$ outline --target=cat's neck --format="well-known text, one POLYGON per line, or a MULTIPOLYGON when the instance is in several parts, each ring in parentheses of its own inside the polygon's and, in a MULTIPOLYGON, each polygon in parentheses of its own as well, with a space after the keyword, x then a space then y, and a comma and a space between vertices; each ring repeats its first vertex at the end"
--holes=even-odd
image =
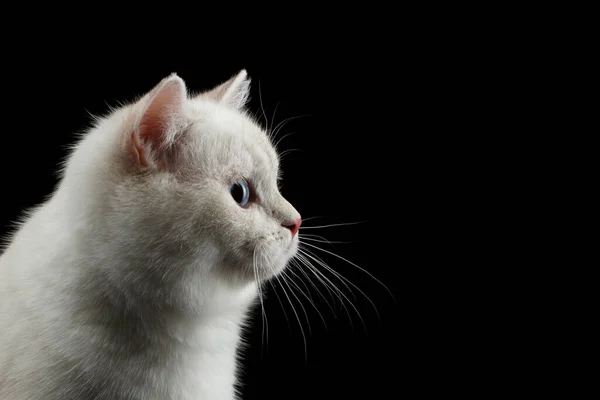
MULTIPOLYGON (((89 322, 103 328, 109 337, 127 336, 138 345, 170 348, 174 346, 183 345, 190 349, 211 346, 211 337, 217 337, 219 343, 229 342, 232 357, 239 337, 239 330, 245 323, 248 316, 248 310, 257 297, 257 287, 252 283, 245 288, 233 290, 229 288, 217 287, 204 290, 201 303, 189 308, 182 308, 176 299, 173 304, 167 299, 153 299, 146 301, 137 297, 137 293, 126 293, 119 287, 106 285, 96 290, 93 296, 82 297, 75 307, 87 316, 89 322), (119 332, 125 325, 129 331, 126 335, 119 332)), ((222 356, 229 357, 228 353, 222 356)))

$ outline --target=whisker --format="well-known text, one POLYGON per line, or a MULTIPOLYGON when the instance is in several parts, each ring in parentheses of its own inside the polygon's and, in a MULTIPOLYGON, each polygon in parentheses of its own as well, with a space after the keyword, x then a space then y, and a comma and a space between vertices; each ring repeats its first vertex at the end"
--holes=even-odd
MULTIPOLYGON (((275 278, 279 283, 283 292, 289 303, 297 319, 302 336, 304 345, 305 363, 307 360, 307 342, 305 333, 301 322, 298 314, 293 304, 284 287, 281 283, 279 276, 275 275, 275 278)), ((268 262, 271 266, 275 266, 274 265, 273 261, 268 253, 265 253, 268 262)), ((308 323, 308 316, 304 307, 301 302, 300 304, 304 311, 307 318, 308 323)), ((285 283, 285 275, 282 273, 282 277, 285 283)), ((300 302, 298 298, 292 293, 296 299, 300 302)), ((288 328, 289 326, 289 320, 288 322, 288 328)))
POLYGON ((279 130, 281 129, 289 122, 296 119, 305 117, 310 116, 310 114, 306 114, 304 115, 296 116, 287 118, 280 122, 273 130, 273 136, 271 137, 275 138, 279 130))
MULTIPOLYGON (((340 289, 336 287, 334 283, 330 280, 313 265, 304 257, 304 260, 308 262, 305 264, 310 270, 319 275, 324 279, 330 284, 332 288, 336 289, 336 292, 346 300, 351 306, 354 310, 361 321, 366 333, 366 325, 359 311, 352 302, 340 289)), ((352 320, 348 311, 340 297, 341 303, 349 317, 350 325, 352 326, 352 320)))
POLYGON ((293 135, 296 132, 291 132, 286 134, 279 139, 278 140, 273 146, 276 149, 278 149, 278 147, 281 142, 282 141, 289 136, 293 135))
POLYGON ((298 251, 307 257, 308 257, 333 274, 345 287, 351 294, 354 298, 356 300, 355 294, 353 293, 351 289, 346 282, 351 283, 348 279, 344 277, 328 266, 326 262, 319 257, 313 253, 309 252, 308 249, 299 248, 298 251))
POLYGON ((259 89, 259 99, 260 105, 265 122, 266 127, 265 131, 268 132, 269 132, 269 121, 266 115, 266 113, 264 109, 262 98, 261 84, 259 79, 258 83, 259 89))
POLYGON ((343 226, 354 225, 364 223, 368 221, 360 221, 358 222, 343 223, 335 224, 331 224, 319 226, 301 226, 300 229, 314 229, 321 228, 336 227, 343 226))
MULTIPOLYGON (((281 103, 278 101, 273 112, 272 118, 271 121, 271 126, 272 126, 275 120, 276 113, 279 105, 281 103)), ((268 130, 267 131, 268 133, 268 130)))
POLYGON ((320 218, 324 218, 321 216, 311 216, 313 217, 302 218, 303 222, 310 220, 320 218))
POLYGON ((329 240, 320 235, 304 233, 302 233, 302 238, 307 237, 311 237, 318 238, 324 241, 328 241, 329 240))
POLYGON ((266 326, 266 342, 268 347, 268 322, 265 311, 262 290, 261 284, 258 278, 258 268, 256 262, 256 248, 254 248, 253 253, 253 269, 255 280, 257 283, 258 289, 259 299, 261 306, 262 323, 261 342, 261 356, 263 351, 265 347, 265 324, 266 326))
MULTIPOLYGON (((292 261, 293 265, 297 267, 298 269, 306 278, 311 284, 328 306, 334 316, 336 316, 332 306, 316 285, 310 278, 310 276, 306 273, 297 260, 294 259, 290 261, 292 261)), ((292 272, 295 276, 295 273, 290 268, 290 272, 292 272)), ((329 288, 326 288, 328 291, 331 295, 331 292, 329 292, 329 288)), ((302 283, 302 279, 299 278, 299 279, 302 283)))
MULTIPOLYGON (((316 311, 318 313, 324 324, 325 328, 327 328, 325 320, 323 316, 314 302, 308 295, 304 293, 294 280, 290 278, 289 282, 293 284, 302 295, 306 298, 316 311)), ((291 273, 296 277, 297 277, 302 284, 304 284, 304 283, 300 277, 293 272, 291 268, 288 268, 287 271, 291 273)), ((308 293, 308 291, 309 291, 305 284, 308 293)), ((308 321, 308 316, 307 319, 308 321)), ((310 324, 309 327, 310 329, 310 324)))
POLYGON ((311 241, 328 244, 346 244, 357 243, 357 241, 338 241, 322 240, 309 237, 305 237, 308 235, 302 235, 302 240, 306 240, 311 241))
POLYGON ((291 266, 294 266, 298 268, 298 265, 293 258, 289 261, 290 265, 286 270, 286 272, 288 272, 297 278, 300 283, 306 289, 305 293, 309 296, 310 300, 313 301, 313 299, 309 288, 301 278, 296 274, 291 266))
POLYGON ((305 360, 307 360, 307 345, 306 336, 298 315, 293 304, 284 287, 281 283, 278 276, 275 276, 276 279, 280 284, 284 294, 288 300, 296 317, 302 334, 305 352, 305 360))
POLYGON ((284 156, 292 152, 297 151, 302 151, 298 149, 288 149, 284 151, 283 150, 280 154, 279 152, 279 158, 282 159, 283 159, 284 156))
MULTIPOLYGON (((358 286, 353 283, 348 279, 333 269, 325 263, 321 261, 320 265, 336 277, 341 281, 346 282, 360 292, 364 297, 371 305, 375 311, 376 315, 380 320, 380 315, 378 310, 375 304, 370 297, 365 294, 358 286)), ((310 253, 308 249, 304 249, 309 253, 315 255, 312 253, 310 253)), ((354 293, 351 291, 355 299, 354 293)), ((346 284, 345 286, 350 290, 346 284)))
MULTIPOLYGON (((315 276, 319 281, 325 288, 335 304, 336 297, 343 304, 343 300, 336 291, 334 291, 328 286, 326 282, 322 280, 320 276, 316 274, 311 270, 315 276)), ((296 256, 299 262, 300 262, 309 268, 313 267, 310 262, 311 261, 300 252, 296 256)), ((339 290, 338 288, 333 285, 334 289, 339 290)), ((299 269, 302 271, 304 269, 299 269)), ((324 300, 326 298, 323 296, 324 300)), ((333 313, 333 308, 332 311, 333 313)))
POLYGON ((271 285, 275 294, 278 299, 280 305, 283 311, 286 321, 288 325, 288 329, 291 329, 291 326, 286 312, 280 297, 276 289, 276 287, 272 282, 271 280, 266 281, 271 285))
MULTIPOLYGON (((299 303, 303 311, 306 318, 307 323, 309 332, 309 335, 312 335, 312 331, 308 314, 300 299, 297 297, 289 283, 291 280, 286 274, 286 273, 285 269, 282 273, 282 275, 283 281, 290 290, 290 292, 296 299, 299 303)), ((299 293, 303 293, 301 289, 299 293)), ((299 288, 297 285, 295 286, 299 288)))
POLYGON ((358 269, 368 275, 377 282, 384 288, 385 288, 391 297, 395 302, 395 299, 392 293, 388 287, 366 270, 363 268, 350 261, 343 257, 337 254, 309 243, 302 243, 318 250, 334 256, 344 261, 358 269))

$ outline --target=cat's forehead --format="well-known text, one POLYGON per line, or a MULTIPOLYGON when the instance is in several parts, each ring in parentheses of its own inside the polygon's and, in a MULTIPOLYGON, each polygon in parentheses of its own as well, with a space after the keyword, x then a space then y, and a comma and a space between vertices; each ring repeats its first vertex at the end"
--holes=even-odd
POLYGON ((196 130, 198 134, 203 136, 204 142, 213 144, 208 150, 222 152, 231 156, 245 161, 246 165, 251 164, 257 169, 276 174, 279 166, 278 156, 268 136, 259 125, 243 113, 214 104, 202 101, 200 102, 191 102, 188 115, 190 119, 192 129, 196 130))

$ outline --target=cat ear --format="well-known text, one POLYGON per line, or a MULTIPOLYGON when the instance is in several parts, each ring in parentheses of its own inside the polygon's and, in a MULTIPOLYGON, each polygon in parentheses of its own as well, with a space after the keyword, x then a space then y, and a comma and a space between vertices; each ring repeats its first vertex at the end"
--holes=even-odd
POLYGON ((183 104, 187 97, 186 87, 184 82, 177 74, 173 74, 163 80, 140 101, 141 111, 130 135, 129 150, 134 159, 141 167, 156 166, 163 166, 168 161, 168 157, 172 152, 176 137, 184 125, 183 104))
POLYGON ((215 101, 237 110, 243 109, 247 102, 249 97, 250 87, 250 80, 245 69, 243 69, 234 76, 225 82, 208 91, 201 93, 201 96, 210 98, 215 101))

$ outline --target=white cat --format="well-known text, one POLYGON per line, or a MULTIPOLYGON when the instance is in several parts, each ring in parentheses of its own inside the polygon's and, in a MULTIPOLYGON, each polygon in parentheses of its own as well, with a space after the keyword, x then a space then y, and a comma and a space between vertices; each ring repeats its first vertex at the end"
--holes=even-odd
POLYGON ((300 215, 278 191, 278 157, 267 135, 244 111, 250 83, 244 70, 228 81, 207 92, 188 98, 184 81, 173 73, 137 102, 120 108, 103 118, 78 143, 69 158, 56 191, 21 224, 0 258, 0 400, 230 400, 236 398, 236 350, 248 309, 257 298, 257 283, 279 274, 297 251, 300 215))

